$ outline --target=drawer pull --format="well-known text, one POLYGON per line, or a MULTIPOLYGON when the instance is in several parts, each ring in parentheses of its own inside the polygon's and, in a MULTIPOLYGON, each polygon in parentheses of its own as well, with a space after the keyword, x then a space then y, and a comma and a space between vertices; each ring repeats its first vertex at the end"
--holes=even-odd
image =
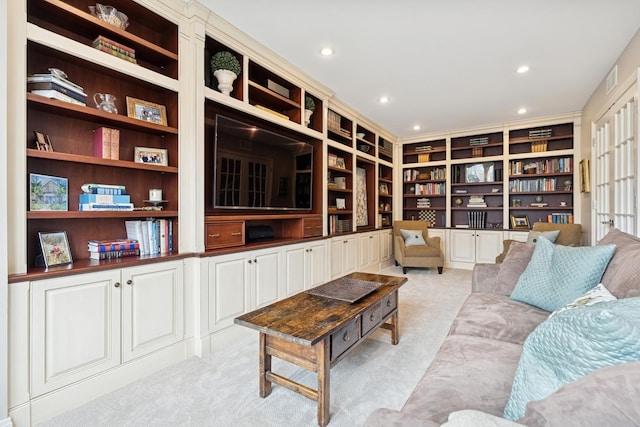
POLYGON ((372 313, 370 316, 369 320, 370 322, 374 322, 376 318, 374 314, 372 313))
POLYGON ((392 303, 391 304, 391 300, 387 300, 386 305, 387 307, 391 307, 392 303))
POLYGON ((216 238, 220 237, 220 234, 218 233, 214 234, 208 234, 208 237, 212 238, 216 238))
POLYGON ((343 341, 349 341, 350 339, 349 334, 348 336, 348 331, 345 331, 344 335, 343 333, 343 341))
POLYGON ((305 226, 305 230, 306 228, 307 230, 313 228, 310 226, 305 226))
POLYGON ((242 235, 242 232, 235 232, 230 234, 232 235, 230 236, 238 236, 242 235))

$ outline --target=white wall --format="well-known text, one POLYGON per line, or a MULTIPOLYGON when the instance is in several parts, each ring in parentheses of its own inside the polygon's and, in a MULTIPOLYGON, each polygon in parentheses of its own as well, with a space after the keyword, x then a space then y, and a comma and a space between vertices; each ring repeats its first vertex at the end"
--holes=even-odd
MULTIPOLYGON (((616 99, 616 91, 623 83, 636 74, 637 70, 640 66, 640 31, 639 29, 613 65, 611 63, 610 71, 617 64, 618 80, 618 86, 608 96, 606 93, 606 74, 600 84, 594 91, 582 110, 581 149, 581 155, 583 159, 591 157, 591 144, 592 136, 591 127, 592 123, 598 120, 607 107, 611 105, 616 99)), ((591 214, 592 202, 591 193, 580 193, 582 197, 581 201, 582 221, 584 231, 586 235, 586 241, 591 243, 591 214)), ((591 176, 593 180, 593 170, 591 176)))

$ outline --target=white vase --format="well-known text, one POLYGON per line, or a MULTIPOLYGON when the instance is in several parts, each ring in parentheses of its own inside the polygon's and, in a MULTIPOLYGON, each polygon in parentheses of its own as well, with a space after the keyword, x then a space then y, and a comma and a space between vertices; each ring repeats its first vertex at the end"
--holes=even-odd
POLYGON ((218 81, 218 88, 220 92, 226 95, 230 95, 231 91, 233 88, 233 83, 237 77, 237 75, 231 71, 227 70, 220 69, 213 72, 214 75, 218 81))
POLYGON ((305 125, 308 126, 310 122, 311 115, 313 114, 313 110, 305 109, 305 125))

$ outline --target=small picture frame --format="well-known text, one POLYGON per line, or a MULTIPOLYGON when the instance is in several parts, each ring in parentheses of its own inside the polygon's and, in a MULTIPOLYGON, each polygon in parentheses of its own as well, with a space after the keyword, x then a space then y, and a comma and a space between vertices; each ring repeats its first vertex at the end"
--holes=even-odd
POLYGON ((163 149, 144 147, 135 147, 134 154, 134 162, 139 163, 151 164, 153 165, 168 166, 168 154, 167 149, 163 149))
POLYGON ((35 136, 36 136, 35 146, 36 150, 53 152, 54 150, 51 143, 49 136, 43 133, 38 131, 34 131, 35 136))
POLYGON ((328 166, 331 167, 336 167, 337 160, 337 156, 335 154, 331 153, 329 153, 327 159, 328 157, 328 166))
POLYGON ((335 167, 339 169, 346 169, 345 161, 344 158, 340 157, 337 157, 336 160, 335 167))
POLYGON ((128 117, 150 122, 161 125, 167 126, 166 106, 162 105, 126 96, 127 112, 128 117))
POLYGON ((68 179, 66 178, 29 173, 29 211, 68 211, 68 179))
POLYGON ((39 239, 43 257, 43 260, 47 269, 51 267, 56 266, 71 264, 73 263, 71 252, 66 233, 65 231, 58 231, 56 232, 38 232, 39 239))
POLYGON ((346 208, 346 199, 342 198, 337 198, 336 201, 336 209, 341 210, 347 209, 346 208))
POLYGON ((525 215, 511 215, 510 217, 511 223, 511 227, 512 229, 521 230, 528 230, 530 229, 530 225, 528 217, 525 215))
POLYGON ((388 189, 388 187, 386 183, 380 183, 379 186, 379 191, 380 195, 387 195, 389 194, 388 189))

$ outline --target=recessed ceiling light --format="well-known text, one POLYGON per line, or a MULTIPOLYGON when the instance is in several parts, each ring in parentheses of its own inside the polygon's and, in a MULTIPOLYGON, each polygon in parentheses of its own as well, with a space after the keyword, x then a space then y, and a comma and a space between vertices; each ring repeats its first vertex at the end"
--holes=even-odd
POLYGON ((385 104, 383 103, 387 103, 389 102, 389 98, 387 96, 383 96, 379 98, 379 102, 385 104))
POLYGON ((523 114, 527 113, 527 109, 525 108, 522 108, 518 109, 517 113, 519 114, 523 114))
POLYGON ((523 74, 521 73, 525 73, 530 70, 528 65, 521 65, 517 70, 517 72, 523 74))
POLYGON ((416 124, 416 125, 413 126, 413 130, 417 131, 421 129, 421 126, 416 124))
POLYGON ((333 49, 332 49, 328 47, 324 47, 326 48, 322 48, 320 52, 322 56, 330 56, 334 53, 333 49))

